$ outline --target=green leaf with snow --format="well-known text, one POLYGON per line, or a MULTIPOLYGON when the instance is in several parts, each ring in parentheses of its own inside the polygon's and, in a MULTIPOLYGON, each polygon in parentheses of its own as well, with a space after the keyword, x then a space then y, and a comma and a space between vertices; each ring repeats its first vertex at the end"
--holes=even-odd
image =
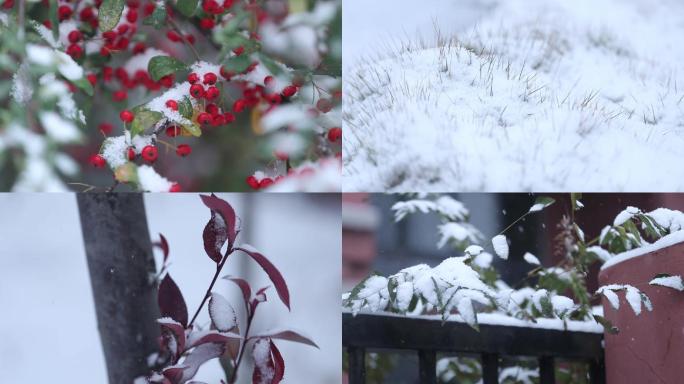
POLYGON ((649 282, 649 285, 655 285, 674 289, 678 291, 684 291, 684 283, 681 276, 677 275, 673 276, 666 274, 659 274, 649 282))
POLYGON ((187 67, 184 63, 179 60, 169 56, 161 56, 155 56, 151 58, 148 64, 148 72, 151 78, 155 81, 159 81, 163 77, 174 73, 178 71, 186 69, 187 67))
POLYGON ((227 59, 223 62, 224 68, 229 72, 238 74, 244 72, 248 68, 251 63, 250 56, 242 54, 244 55, 232 57, 227 59))
POLYGON ((272 74, 277 76, 283 72, 283 69, 271 58, 267 55, 261 52, 259 54, 259 58, 261 62, 271 73, 272 74))
POLYGON ((619 333, 619 329, 615 326, 608 320, 602 316, 598 315, 592 315, 595 320, 596 321, 603 326, 605 331, 608 333, 613 334, 617 334, 619 333))
POLYGON ((537 197, 531 208, 530 206, 529 212, 538 212, 555 203, 555 199, 549 197, 545 197, 541 196, 543 197, 537 197))
POLYGON ((159 29, 166 24, 165 23, 167 15, 167 10, 163 7, 156 7, 152 14, 143 20, 143 24, 152 26, 156 29, 159 29))
POLYGON ((198 4, 198 0, 178 0, 176 3, 176 9, 182 14, 187 17, 189 17, 193 15, 194 14, 198 4))
POLYGON ((197 137, 201 136, 202 133, 201 128, 197 123, 191 122, 191 124, 182 125, 182 128, 189 133, 194 136, 197 137))
POLYGON ((131 136, 133 137, 145 131, 145 129, 155 124, 163 118, 163 114, 159 112, 149 110, 143 106, 137 106, 132 111, 134 114, 134 119, 131 125, 131 136))
POLYGON ((59 36, 59 31, 58 8, 58 1, 49 1, 49 8, 48 12, 49 16, 49 20, 51 24, 51 29, 55 40, 58 40, 59 36))
POLYGON ((190 119, 192 116, 192 102, 191 102, 189 97, 185 96, 183 96, 183 97, 178 104, 178 111, 181 115, 187 119, 190 119))
POLYGON ((88 96, 93 96, 94 92, 94 89, 91 83, 85 78, 83 78, 73 81, 73 84, 84 91, 88 96))
POLYGON ((104 0, 101 5, 98 11, 98 16, 99 26, 100 30, 104 32, 112 30, 119 22, 124 8, 125 2, 124 0, 104 0))

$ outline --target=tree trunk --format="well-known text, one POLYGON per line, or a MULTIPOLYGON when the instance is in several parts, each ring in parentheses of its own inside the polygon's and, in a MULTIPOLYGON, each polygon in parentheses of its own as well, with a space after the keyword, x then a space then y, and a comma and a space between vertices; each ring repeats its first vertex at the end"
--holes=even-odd
POLYGON ((156 300, 157 290, 154 280, 155 266, 151 242, 146 219, 142 194, 124 193, 120 194, 106 193, 76 194, 95 305, 99 331, 107 367, 110 384, 131 384, 136 377, 148 374, 147 357, 158 349, 157 339, 160 332, 154 320, 160 316, 156 300))

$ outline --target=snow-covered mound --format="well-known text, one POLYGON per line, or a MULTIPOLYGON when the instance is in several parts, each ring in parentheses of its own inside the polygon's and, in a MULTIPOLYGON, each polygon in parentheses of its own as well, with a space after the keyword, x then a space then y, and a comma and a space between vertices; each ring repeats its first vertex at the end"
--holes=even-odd
POLYGON ((457 36, 437 36, 434 42, 403 42, 380 52, 381 59, 359 60, 345 72, 344 102, 343 189, 347 191, 428 191, 451 190, 467 191, 574 190, 616 191, 684 191, 684 167, 680 166, 684 147, 684 44, 684 3, 673 0, 510 0, 501 2, 470 31, 457 36))

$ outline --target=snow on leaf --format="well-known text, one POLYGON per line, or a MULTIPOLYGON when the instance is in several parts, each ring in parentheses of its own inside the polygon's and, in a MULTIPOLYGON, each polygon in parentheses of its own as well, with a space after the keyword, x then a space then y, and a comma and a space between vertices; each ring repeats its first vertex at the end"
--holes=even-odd
POLYGON ((201 365, 210 360, 221 356, 226 349, 223 345, 215 343, 207 343, 198 346, 191 351, 183 361, 173 366, 164 369, 163 374, 170 379, 173 384, 182 384, 193 378, 201 365), (181 373, 179 376, 178 372, 179 368, 181 373), (172 375, 167 374, 172 372, 172 375))
POLYGON ((630 286, 626 286, 625 291, 625 296, 628 303, 637 316, 641 313, 642 298, 638 289, 630 286))
POLYGON ((492 244, 495 252, 499 257, 505 260, 508 258, 509 252, 509 248, 508 244, 507 239, 504 235, 497 235, 491 239, 492 244))
POLYGON ((528 252, 526 252, 523 257, 526 262, 533 265, 539 265, 541 264, 538 258, 534 255, 528 252))
POLYGON ((601 294, 608 300, 612 307, 616 310, 618 310, 620 306, 620 302, 619 298, 615 292, 611 290, 606 289, 601 291, 601 294))
POLYGON ((177 345, 177 352, 179 353, 183 352, 186 344, 185 327, 179 322, 169 317, 164 317, 157 320, 157 324, 158 323, 164 328, 168 330, 174 337, 176 341, 177 345))
POLYGON ((637 208, 632 206, 628 206, 628 207, 619 213, 615 218, 613 224, 613 226, 619 226, 623 224, 627 221, 631 219, 635 215, 641 211, 637 208))
POLYGON ((674 276, 668 276, 663 276, 652 279, 649 283, 651 285, 656 285, 671 288, 680 291, 684 291, 684 284, 682 280, 682 277, 678 275, 674 276))
POLYGON ((270 340, 266 339, 258 339, 255 343, 252 350, 252 354, 254 362, 254 369, 252 379, 252 384, 270 384, 273 380, 275 376, 275 368, 270 346, 270 340))
POLYGON ((234 328, 237 324, 237 317, 235 311, 228 300, 218 293, 212 293, 209 303, 209 312, 212 322, 219 331, 226 332, 234 328))
POLYGON ((123 11, 125 3, 124 0, 103 0, 103 1, 98 11, 98 23, 100 31, 110 31, 118 24, 123 11))
POLYGON ((149 192, 168 192, 173 184, 172 182, 157 173, 152 166, 146 165, 141 165, 137 167, 137 177, 141 190, 149 192))
POLYGON ((483 252, 484 250, 481 246, 477 245, 470 245, 472 246, 468 246, 464 251, 464 253, 470 256, 476 256, 483 252))
POLYGON ((538 197, 535 201, 535 202, 529 210, 530 213, 540 211, 549 206, 553 204, 556 201, 552 198, 548 197, 538 197))
POLYGON ((169 274, 166 274, 159 286, 158 295, 158 303, 162 317, 169 317, 187 328, 188 318, 187 308, 184 299, 180 290, 169 274))
POLYGON ((317 344, 308 336, 304 335, 302 331, 297 330, 297 331, 289 329, 270 329, 272 330, 263 331, 248 338, 251 339, 265 338, 286 340, 288 341, 300 343, 312 346, 316 348, 319 348, 317 344))
POLYGON ((285 280, 278 269, 263 255, 247 244, 243 244, 243 247, 236 248, 247 254, 262 267, 274 285, 277 293, 283 303, 290 309, 290 294, 285 280))
POLYGON ((591 246, 586 249, 587 253, 592 253, 597 256, 597 258, 604 262, 608 260, 613 257, 613 254, 599 246, 591 246))
POLYGON ((463 298, 458 302, 457 307, 459 313, 465 322, 473 328, 478 329, 477 318, 473 306, 472 300, 469 298, 463 298))
POLYGON ((229 247, 232 247, 235 241, 237 235, 236 220, 236 215, 234 210, 228 202, 218 197, 212 193, 210 196, 204 195, 200 195, 203 203, 211 210, 220 214, 225 222, 228 239, 228 243, 229 247))
POLYGON ((219 263, 222 259, 221 249, 228 239, 228 235, 226 223, 221 215, 216 213, 216 211, 211 211, 211 216, 203 231, 203 237, 204 247, 207 254, 214 262, 219 263))

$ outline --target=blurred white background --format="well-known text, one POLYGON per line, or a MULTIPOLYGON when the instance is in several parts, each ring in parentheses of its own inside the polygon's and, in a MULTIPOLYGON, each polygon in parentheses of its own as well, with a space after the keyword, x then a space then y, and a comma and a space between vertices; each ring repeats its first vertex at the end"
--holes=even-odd
MULTIPOLYGON (((98 333, 75 196, 70 194, 0 194, 0 342, 0 369, 3 373, 2 383, 38 383, 75 382, 106 383, 106 370, 98 333)), ((287 326, 303 331, 319 345, 321 350, 285 341, 276 341, 286 361, 285 383, 339 383, 341 379, 341 316, 339 306, 341 274, 341 206, 339 194, 218 194, 233 205, 243 224, 239 242, 252 244, 270 259, 282 272, 290 288, 292 312, 288 312, 271 288, 268 303, 260 307, 253 327, 254 331, 287 326)), ((162 232, 170 242, 170 272, 182 291, 191 314, 196 309, 215 270, 214 263, 205 255, 201 235, 210 213, 196 194, 146 194, 145 201, 150 233, 154 240, 162 232)), ((225 267, 224 274, 246 277, 254 288, 271 284, 260 267, 242 254, 235 254, 225 267)), ((214 289, 229 298, 237 310, 242 310, 239 290, 225 281, 219 281, 214 289)), ((195 379, 217 384, 222 374, 217 362, 208 362, 195 379)), ((251 367, 246 363, 239 382, 251 382, 251 367)), ((199 317, 199 324, 208 324, 206 308, 199 317)))

